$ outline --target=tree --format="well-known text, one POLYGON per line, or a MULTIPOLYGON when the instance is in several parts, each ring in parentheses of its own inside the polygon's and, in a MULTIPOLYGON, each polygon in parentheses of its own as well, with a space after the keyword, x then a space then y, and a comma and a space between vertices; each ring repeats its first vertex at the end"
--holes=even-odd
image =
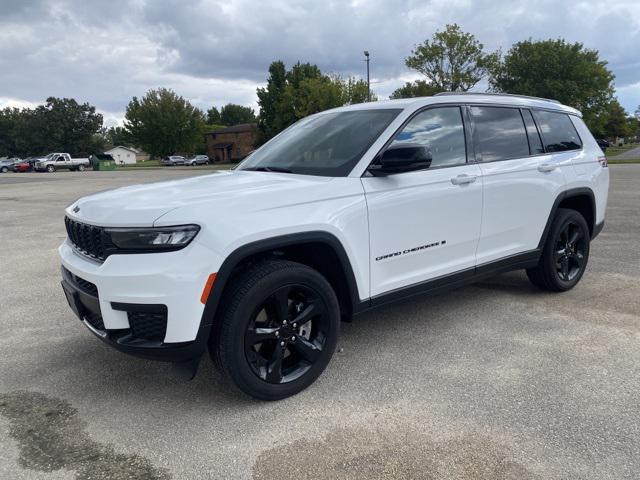
POLYGON ((269 76, 266 88, 258 88, 257 93, 260 110, 258 121, 258 145, 265 142, 296 121, 308 115, 339 106, 367 101, 367 84, 362 80, 350 77, 345 80, 338 76, 323 74, 316 65, 298 62, 288 72, 283 62, 275 61, 270 65, 269 76))
POLYGON ((244 123, 254 123, 256 120, 255 112, 252 108, 240 105, 229 103, 221 108, 220 113, 220 123, 227 126, 231 126, 244 123))
POLYGON ((471 34, 463 32, 457 24, 451 25, 447 24, 443 32, 437 31, 430 40, 425 40, 423 44, 416 46, 409 57, 405 59, 406 66, 421 73, 427 77, 429 84, 440 91, 467 91, 479 82, 499 60, 499 53, 485 53, 483 45, 471 34))
POLYGON ((102 115, 96 112, 95 108, 87 103, 79 104, 75 99, 48 97, 45 104, 32 109, 27 108, 19 109, 4 109, 0 114, 0 154, 21 156, 40 155, 54 151, 68 152, 74 155, 98 152, 102 145, 98 138, 102 125, 103 120, 102 115))
POLYGON ((118 126, 113 126, 105 131, 104 137, 106 144, 112 146, 116 146, 121 145, 130 147, 135 146, 130 134, 124 127, 118 126))
POLYGON ((157 90, 149 90, 141 100, 134 96, 127 107, 125 117, 125 128, 134 143, 142 148, 152 156, 165 156, 178 152, 191 153, 196 150, 203 141, 201 136, 202 126, 204 122, 204 114, 170 89, 161 88, 157 90))
POLYGON ((501 62, 492 69, 490 83, 493 90, 499 92, 529 95, 554 99, 581 110, 588 126, 594 131, 602 128, 601 121, 613 96, 613 74, 606 68, 607 62, 600 59, 597 51, 585 49, 581 43, 571 44, 562 39, 554 40, 534 41, 530 39, 514 44, 501 62))
POLYGON ((269 68, 269 75, 266 88, 257 88, 258 103, 260 108, 258 123, 258 143, 263 143, 270 139, 289 125, 289 118, 284 117, 283 112, 283 100, 287 79, 286 68, 284 62, 280 61, 273 61, 269 68))
POLYGON ((414 82, 406 82, 405 85, 395 90, 390 96, 391 99, 410 98, 416 97, 431 96, 442 91, 441 89, 431 84, 424 80, 417 80, 414 82))
MULTIPOLYGON (((607 106, 602 119, 602 135, 597 135, 595 136, 610 137, 625 137, 631 135, 631 126, 627 119, 627 115, 624 109, 620 104, 617 99, 613 99, 607 106)), ((593 132, 594 134, 601 132, 593 132)))
POLYGON ((207 112, 206 124, 216 125, 220 125, 222 122, 221 123, 220 111, 216 108, 218 107, 212 106, 207 112))

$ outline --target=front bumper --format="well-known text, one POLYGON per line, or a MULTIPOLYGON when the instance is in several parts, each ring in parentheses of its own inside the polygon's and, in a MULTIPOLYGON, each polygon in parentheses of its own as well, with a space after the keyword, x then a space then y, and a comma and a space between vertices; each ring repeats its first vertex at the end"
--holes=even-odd
POLYGON ((202 258, 210 257, 208 249, 194 242, 182 251, 139 255, 111 255, 103 264, 84 258, 74 250, 67 240, 59 248, 63 269, 62 287, 72 310, 95 335, 118 350, 144 358, 176 362, 180 362, 197 358, 206 350, 211 322, 203 321, 204 305, 199 301, 202 290, 211 271, 202 258))

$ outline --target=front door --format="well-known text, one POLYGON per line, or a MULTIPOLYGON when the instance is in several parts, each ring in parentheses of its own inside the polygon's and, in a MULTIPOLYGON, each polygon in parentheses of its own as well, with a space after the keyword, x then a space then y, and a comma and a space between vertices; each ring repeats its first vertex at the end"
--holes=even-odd
POLYGON ((415 115, 396 135, 389 149, 400 143, 423 145, 431 151, 432 163, 423 170, 389 175, 382 177, 364 176, 362 180, 369 214, 371 291, 372 297, 457 272, 472 274, 475 266, 475 253, 479 238, 482 209, 482 180, 479 165, 467 163, 467 140, 461 107, 455 106, 431 107, 415 115))

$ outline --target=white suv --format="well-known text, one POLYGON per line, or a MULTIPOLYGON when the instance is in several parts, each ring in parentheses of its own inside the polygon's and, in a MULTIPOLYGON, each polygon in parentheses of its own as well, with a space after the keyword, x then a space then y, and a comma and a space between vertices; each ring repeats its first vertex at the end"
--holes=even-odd
POLYGON ((66 209, 67 240, 58 248, 63 266, 63 287, 72 309, 95 335, 121 351, 148 358, 174 362, 192 377, 207 347, 216 365, 245 393, 271 401, 294 394, 311 384, 327 366, 336 345, 340 320, 386 303, 422 293, 437 292, 509 270, 526 269, 531 282, 545 290, 564 291, 576 285, 586 269, 590 242, 603 228, 609 181, 606 159, 576 110, 549 100, 517 96, 477 94, 448 94, 432 97, 361 104, 322 112, 299 121, 249 156, 235 170, 181 180, 127 187, 82 198, 66 209))

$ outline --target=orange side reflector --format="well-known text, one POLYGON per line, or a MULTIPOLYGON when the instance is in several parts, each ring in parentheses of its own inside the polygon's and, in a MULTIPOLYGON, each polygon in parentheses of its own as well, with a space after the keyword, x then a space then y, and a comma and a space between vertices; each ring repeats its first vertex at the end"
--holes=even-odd
POLYGON ((201 303, 206 304, 207 301, 212 289, 216 279, 217 273, 214 273, 210 274, 204 287, 201 297, 201 303))

